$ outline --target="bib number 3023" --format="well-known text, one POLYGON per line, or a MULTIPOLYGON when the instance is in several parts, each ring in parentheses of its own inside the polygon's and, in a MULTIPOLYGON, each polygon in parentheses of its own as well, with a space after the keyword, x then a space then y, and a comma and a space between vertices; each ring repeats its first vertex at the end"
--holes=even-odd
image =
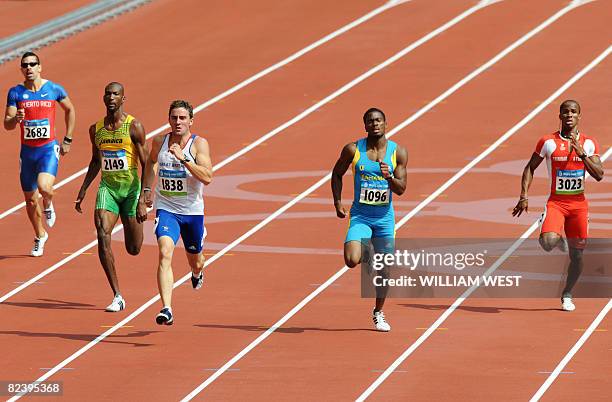
POLYGON ((558 170, 557 172, 555 184, 555 190, 556 194, 564 194, 568 195, 575 194, 579 194, 584 192, 584 170, 558 170))
POLYGON ((361 188, 360 197, 359 201, 363 204, 376 205, 381 205, 389 203, 389 189, 364 188, 361 188))
POLYGON ((126 154, 125 150, 120 150, 116 151, 102 151, 102 170, 108 172, 119 171, 123 171, 128 170, 128 166, 126 154))
POLYGON ((24 121, 23 132, 25 141, 26 140, 50 139, 51 135, 50 124, 48 119, 40 119, 38 120, 28 120, 24 121))
POLYGON ((187 176, 185 171, 160 170, 159 177, 159 190, 162 195, 169 196, 187 196, 187 176))

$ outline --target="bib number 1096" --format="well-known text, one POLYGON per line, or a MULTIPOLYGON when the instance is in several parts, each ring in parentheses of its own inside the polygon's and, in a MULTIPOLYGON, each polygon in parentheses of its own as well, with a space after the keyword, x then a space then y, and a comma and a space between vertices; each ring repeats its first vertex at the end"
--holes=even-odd
POLYGON ((389 189, 362 188, 360 195, 360 203, 374 205, 389 204, 389 189))

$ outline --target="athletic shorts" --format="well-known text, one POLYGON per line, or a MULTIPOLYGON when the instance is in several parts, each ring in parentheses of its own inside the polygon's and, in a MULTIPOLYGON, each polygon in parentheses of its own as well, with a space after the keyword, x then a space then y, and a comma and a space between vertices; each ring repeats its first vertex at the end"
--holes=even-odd
POLYGON ((363 242, 367 239, 372 239, 376 250, 382 252, 393 252, 394 248, 395 230, 395 222, 393 209, 389 209, 389 213, 378 217, 372 217, 351 209, 351 213, 349 221, 349 226, 345 240, 345 243, 352 241, 356 241, 363 242))
POLYGON ((176 246, 180 236, 182 238, 184 246, 187 252, 191 254, 199 254, 203 248, 204 239, 206 236, 206 229, 204 225, 204 215, 185 215, 172 213, 162 209, 157 209, 155 223, 155 234, 158 239, 163 236, 167 236, 171 238, 176 246))
POLYGON ((56 176, 57 174, 59 158, 59 143, 55 140, 39 147, 31 147, 26 145, 22 145, 20 153, 20 181, 23 192, 31 192, 37 190, 37 181, 39 173, 47 173, 56 176))
POLYGON ((541 233, 553 232, 561 235, 564 231, 570 245, 575 248, 584 248, 588 237, 588 201, 578 201, 566 202, 555 200, 548 200, 545 210, 541 220, 541 233))
POLYGON ((112 212, 117 215, 132 217, 136 216, 137 211, 137 207, 140 191, 140 183, 137 179, 132 186, 128 188, 114 189, 103 182, 101 182, 98 190, 95 209, 100 209, 112 212))

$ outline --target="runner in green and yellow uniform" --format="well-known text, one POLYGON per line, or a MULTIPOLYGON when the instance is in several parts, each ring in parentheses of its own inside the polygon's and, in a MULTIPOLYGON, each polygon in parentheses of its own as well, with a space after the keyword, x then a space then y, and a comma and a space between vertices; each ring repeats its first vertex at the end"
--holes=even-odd
POLYGON ((147 157, 145 145, 145 130, 141 123, 132 116, 122 111, 125 99, 123 86, 115 81, 106 86, 103 99, 106 107, 106 117, 91 126, 89 132, 92 145, 92 158, 85 178, 77 197, 75 209, 82 214, 81 204, 91 183, 101 169, 102 171, 100 185, 98 191, 94 216, 98 239, 99 258, 115 297, 105 311, 114 312, 123 310, 126 304, 121 294, 114 264, 114 259, 111 247, 111 233, 119 217, 124 225, 125 245, 129 255, 139 255, 143 240, 143 228, 142 223, 147 217, 136 214, 141 184, 138 174, 138 159, 143 168, 147 157))

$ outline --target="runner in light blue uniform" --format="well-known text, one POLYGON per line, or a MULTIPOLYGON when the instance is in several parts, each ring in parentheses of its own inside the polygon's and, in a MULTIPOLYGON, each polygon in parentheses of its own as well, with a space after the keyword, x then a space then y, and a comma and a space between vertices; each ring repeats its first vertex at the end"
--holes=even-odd
MULTIPOLYGON (((336 213, 339 218, 345 218, 348 214, 341 202, 342 178, 350 166, 353 166, 354 182, 354 197, 350 213, 349 227, 344 244, 344 259, 347 266, 352 268, 362 261, 362 242, 366 243, 371 239, 377 252, 392 252, 394 247, 395 218, 392 202, 392 194, 402 195, 406 188, 406 173, 407 153, 405 149, 385 137, 386 127, 386 117, 380 109, 372 108, 364 114, 363 119, 367 137, 346 145, 334 167, 331 181, 332 191, 336 213)), ((386 289, 377 289, 376 305, 372 316, 376 330, 389 332, 390 326, 386 321, 382 308, 386 297, 386 289)))

